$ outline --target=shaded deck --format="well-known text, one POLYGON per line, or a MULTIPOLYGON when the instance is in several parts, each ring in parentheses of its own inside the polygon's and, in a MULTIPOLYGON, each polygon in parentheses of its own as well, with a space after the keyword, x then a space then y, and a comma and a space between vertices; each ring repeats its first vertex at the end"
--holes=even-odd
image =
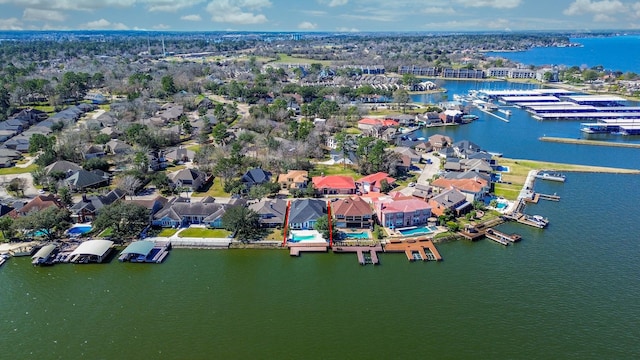
POLYGON ((409 238, 402 241, 393 240, 385 245, 384 248, 384 252, 404 252, 407 257, 410 261, 420 260, 425 261, 430 260, 439 261, 443 260, 437 249, 429 237, 417 237, 415 238, 409 238))
POLYGON ((358 260, 361 265, 369 264, 379 264, 379 260, 377 252, 382 252, 383 250, 382 246, 379 244, 375 245, 367 246, 334 246, 332 250, 335 253, 341 253, 356 252, 358 260))

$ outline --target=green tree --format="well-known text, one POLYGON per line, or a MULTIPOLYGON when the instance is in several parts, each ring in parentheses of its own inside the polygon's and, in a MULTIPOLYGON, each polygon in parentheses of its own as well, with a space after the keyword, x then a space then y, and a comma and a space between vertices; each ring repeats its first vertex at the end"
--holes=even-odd
POLYGON ((176 94, 177 90, 176 85, 175 85, 173 76, 169 75, 164 75, 161 79, 162 90, 166 93, 170 95, 176 94))
POLYGON ((112 229, 113 238, 121 241, 125 239, 136 238, 149 223, 149 213, 147 209, 140 205, 118 201, 102 208, 100 212, 92 224, 97 232, 103 231, 108 228, 112 229))
POLYGON ((246 242, 250 240, 255 240, 263 232, 260 230, 259 215, 255 211, 244 206, 233 206, 228 208, 222 218, 222 224, 225 229, 235 233, 235 238, 241 241, 246 242))
POLYGON ((70 189, 68 187, 64 186, 58 190, 58 196, 59 196, 62 203, 67 206, 71 206, 73 204, 73 200, 70 189))
POLYGON ((14 221, 13 225, 14 229, 19 230, 26 234, 27 234, 37 231, 45 236, 49 241, 53 241, 63 230, 67 229, 69 225, 70 215, 69 211, 65 209, 61 209, 55 206, 51 206, 42 210, 29 213, 28 215, 20 217, 14 221))
POLYGON ((42 134, 34 133, 29 139, 29 154, 34 155, 40 151, 51 150, 55 143, 55 136, 48 137, 42 134))
POLYGON ((338 234, 338 230, 335 226, 334 222, 331 222, 331 230, 329 227, 328 215, 323 215, 322 217, 318 218, 314 226, 314 229, 321 233, 326 240, 330 239, 330 232, 332 233, 332 237, 334 240, 337 239, 338 234))
POLYGON ((408 93, 404 88, 400 88, 393 93, 394 101, 400 106, 401 106, 403 113, 406 113, 406 107, 408 103, 409 103, 411 99, 408 93))
POLYGON ((404 85, 409 87, 411 88, 414 84, 418 83, 418 81, 415 75, 408 73, 407 74, 403 74, 402 81, 404 85))
POLYGON ((11 231, 13 223, 13 219, 11 217, 7 216, 4 216, 0 217, 0 232, 2 233, 3 237, 5 240, 11 237, 11 231))
POLYGON ((7 89, 6 89, 2 86, 0 86, 0 120, 6 120, 8 117, 11 106, 10 97, 11 99, 11 97, 7 89))

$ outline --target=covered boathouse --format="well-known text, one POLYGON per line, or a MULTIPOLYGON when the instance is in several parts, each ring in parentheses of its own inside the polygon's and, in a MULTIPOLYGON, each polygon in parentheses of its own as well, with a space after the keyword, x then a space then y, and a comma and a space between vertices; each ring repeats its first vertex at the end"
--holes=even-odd
POLYGON ((133 242, 122 251, 119 257, 119 261, 124 262, 126 261, 133 262, 161 263, 165 259, 168 254, 168 250, 172 247, 170 242, 164 243, 163 244, 154 242, 154 241, 143 240, 133 242))
POLYGON ((44 246, 37 251, 32 257, 32 263, 35 267, 35 265, 40 265, 51 264, 50 259, 51 261, 52 255, 57 248, 56 244, 49 244, 44 246))
POLYGON ((69 256, 69 262, 74 263, 86 263, 93 262, 100 263, 104 261, 111 251, 114 243, 113 241, 105 240, 89 240, 80 244, 69 256))

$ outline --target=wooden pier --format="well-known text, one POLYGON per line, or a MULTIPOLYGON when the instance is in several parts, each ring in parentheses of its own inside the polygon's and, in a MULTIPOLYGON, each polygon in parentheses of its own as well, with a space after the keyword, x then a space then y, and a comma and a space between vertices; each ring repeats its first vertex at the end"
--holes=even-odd
POLYGON ((376 265, 379 264, 379 260, 377 252, 382 252, 383 250, 382 246, 379 244, 375 245, 369 246, 335 246, 331 249, 335 253, 351 253, 355 252, 357 255, 358 261, 361 265, 372 264, 376 265))
POLYGON ((507 234, 499 231, 492 228, 490 228, 485 231, 485 237, 507 247, 509 244, 517 242, 521 240, 521 236, 518 234, 507 234))
POLYGON ((291 243, 286 245, 289 247, 291 257, 292 256, 299 256, 301 252, 327 252, 329 247, 328 243, 324 244, 318 243, 310 243, 306 244, 296 243, 291 243))
POLYGON ((430 260, 437 261, 441 261, 442 258, 437 249, 429 237, 416 237, 414 238, 409 238, 402 241, 392 240, 384 246, 384 252, 404 252, 410 262, 411 261, 419 260, 426 261, 430 260))
POLYGON ((539 199, 554 201, 560 201, 560 196, 559 196, 555 194, 551 195, 547 194, 543 194, 537 193, 539 199))

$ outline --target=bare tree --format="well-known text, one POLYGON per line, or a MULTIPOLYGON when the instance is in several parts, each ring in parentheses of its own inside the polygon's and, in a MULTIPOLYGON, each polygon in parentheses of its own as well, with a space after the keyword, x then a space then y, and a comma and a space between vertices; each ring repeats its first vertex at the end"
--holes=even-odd
POLYGON ((132 198, 138 188, 140 187, 141 183, 139 179, 134 176, 130 175, 126 175, 118 179, 117 188, 118 188, 124 191, 132 198))

